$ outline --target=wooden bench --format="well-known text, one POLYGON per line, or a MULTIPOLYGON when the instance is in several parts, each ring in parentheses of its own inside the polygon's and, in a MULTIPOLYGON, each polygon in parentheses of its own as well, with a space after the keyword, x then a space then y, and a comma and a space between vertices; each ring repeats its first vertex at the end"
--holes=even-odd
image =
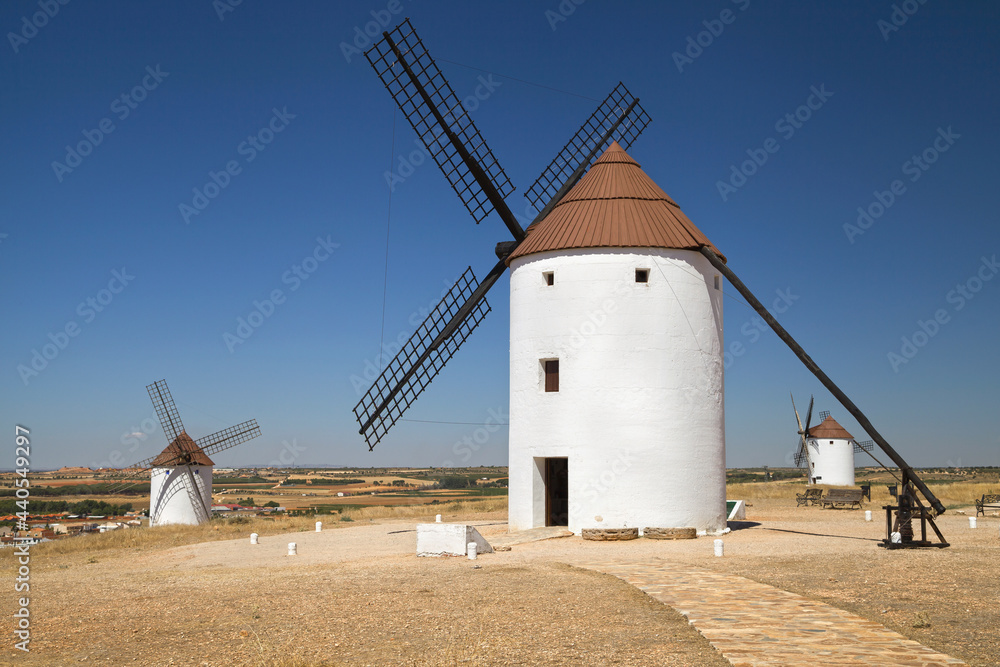
POLYGON ((981 499, 975 500, 976 507, 977 511, 976 515, 985 514, 985 509, 1000 509, 1000 494, 984 494, 981 499))
POLYGON ((821 501, 822 493, 822 489, 807 489, 803 494, 796 494, 797 506, 803 506, 814 505, 821 501))
POLYGON ((831 489, 827 493, 821 500, 823 508, 831 508, 844 506, 862 508, 862 491, 859 489, 831 489))

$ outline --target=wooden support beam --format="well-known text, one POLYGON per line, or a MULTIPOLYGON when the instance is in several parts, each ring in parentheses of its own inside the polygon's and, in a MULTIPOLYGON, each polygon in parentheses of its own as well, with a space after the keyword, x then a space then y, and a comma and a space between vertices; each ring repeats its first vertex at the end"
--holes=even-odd
POLYGON ((945 508, 906 462, 874 427, 865 415, 829 377, 819 367, 804 350, 781 325, 716 253, 706 246, 701 246, 700 251, 730 282, 779 337, 857 421, 868 434, 902 471, 905 479, 909 479, 921 492, 938 515, 945 513, 945 508))

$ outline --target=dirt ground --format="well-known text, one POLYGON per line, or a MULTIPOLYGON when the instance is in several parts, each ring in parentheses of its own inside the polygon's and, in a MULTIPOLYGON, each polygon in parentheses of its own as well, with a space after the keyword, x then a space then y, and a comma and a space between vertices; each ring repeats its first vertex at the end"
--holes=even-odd
MULTIPOLYGON (((977 530, 969 530, 967 517, 949 512, 938 521, 952 548, 889 552, 877 546, 884 523, 865 523, 862 511, 795 508, 793 499, 753 500, 746 521, 725 538, 726 557, 714 558, 711 538, 673 542, 642 539, 623 543, 593 543, 575 537, 514 545, 511 551, 483 555, 477 560, 416 558, 414 520, 347 524, 325 531, 266 537, 253 549, 245 539, 146 550, 140 555, 122 550, 47 555, 43 548, 32 553, 32 651, 16 661, 26 665, 103 664, 113 665, 526 664, 715 665, 729 664, 679 614, 613 577, 573 567, 573 563, 609 558, 646 562, 665 559, 734 573, 805 595, 864 616, 931 647, 978 665, 1000 665, 1000 581, 997 577, 1000 517, 980 517, 977 530), (297 541, 299 556, 286 557, 287 541, 297 541)), ((505 533, 504 514, 466 516, 487 538, 505 533)), ((0 577, 14 577, 12 560, 4 553, 0 577)), ((0 611, 9 620, 14 609, 13 594, 8 594, 0 611)), ((16 655, 9 642, 0 653, 4 660, 16 655)))

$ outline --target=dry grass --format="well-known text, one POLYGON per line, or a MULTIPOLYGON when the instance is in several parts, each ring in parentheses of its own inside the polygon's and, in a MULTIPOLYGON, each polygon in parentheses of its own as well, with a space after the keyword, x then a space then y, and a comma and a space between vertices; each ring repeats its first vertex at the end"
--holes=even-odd
POLYGON ((355 510, 345 510, 343 515, 356 520, 394 518, 432 517, 436 514, 448 515, 453 514, 459 514, 463 515, 496 512, 506 512, 508 505, 507 496, 488 496, 481 500, 460 500, 440 503, 436 505, 376 506, 367 507, 355 510))
MULTIPOLYGON (((1000 483, 958 482, 929 484, 928 488, 950 509, 965 507, 974 505, 974 500, 980 498, 983 494, 1000 493, 1000 483)), ((807 487, 802 483, 771 482, 769 483, 744 483, 727 485, 727 496, 732 499, 785 499, 794 500, 796 495, 803 493, 807 487)), ((871 505, 878 506, 891 503, 893 499, 885 485, 873 483, 871 487, 871 505)), ((820 488, 826 490, 834 487, 823 485, 808 488, 820 488)))
POLYGON ((931 491, 950 509, 974 506, 974 500, 978 499, 985 494, 995 494, 1000 493, 1000 483, 954 482, 955 483, 932 484, 927 485, 931 491))

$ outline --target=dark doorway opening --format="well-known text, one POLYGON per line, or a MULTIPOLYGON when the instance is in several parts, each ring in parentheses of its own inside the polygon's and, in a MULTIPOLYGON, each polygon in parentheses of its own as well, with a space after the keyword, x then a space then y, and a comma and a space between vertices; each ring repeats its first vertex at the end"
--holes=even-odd
POLYGON ((546 507, 546 526, 568 526, 568 458, 546 458, 544 469, 546 507))

